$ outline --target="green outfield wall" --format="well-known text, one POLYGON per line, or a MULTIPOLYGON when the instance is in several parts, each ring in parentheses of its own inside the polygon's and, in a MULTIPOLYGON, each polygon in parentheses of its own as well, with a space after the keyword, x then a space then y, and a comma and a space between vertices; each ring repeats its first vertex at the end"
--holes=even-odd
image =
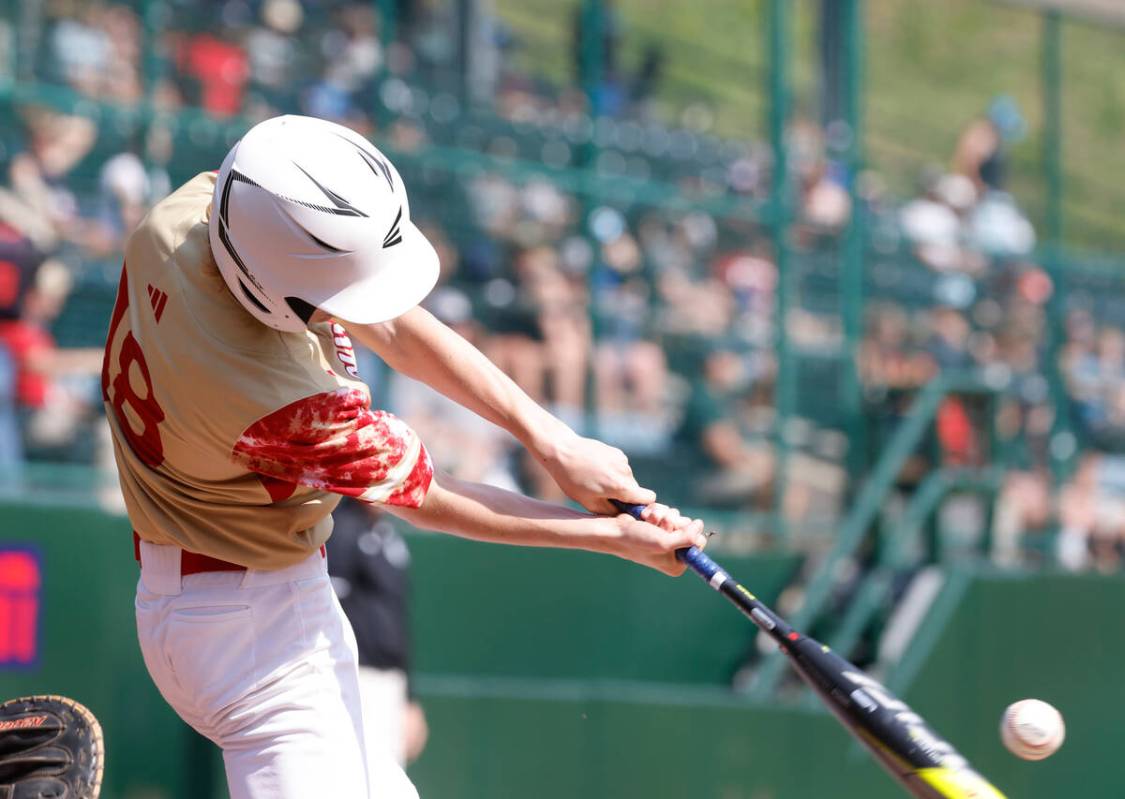
MULTIPOLYGON (((813 707, 764 706, 733 697, 721 686, 750 641, 742 619, 693 579, 670 580, 625 563, 583 554, 507 549, 428 535, 413 535, 418 692, 427 708, 432 730, 430 745, 411 772, 426 799, 690 797, 694 799, 891 799, 902 794, 826 714, 813 707)), ((957 571, 923 626, 909 657, 889 680, 1007 792, 1010 799, 1125 796, 1111 763, 1125 741, 1125 686, 1119 665, 1125 661, 1125 579, 1097 577, 1013 576, 957 571), (1018 762, 1000 748, 995 726, 1004 704, 1029 695, 1057 703, 1068 719, 1068 743, 1057 756, 1039 765, 1018 762)), ((42 571, 37 661, 0 670, 0 696, 46 691, 68 693, 89 704, 105 723, 107 742, 106 798, 216 797, 216 753, 168 711, 145 674, 136 645, 131 606, 136 574, 128 525, 123 519, 84 509, 3 506, 0 548, 22 547, 39 559, 42 571)), ((728 558, 765 595, 776 593, 797 563, 791 556, 728 558)))

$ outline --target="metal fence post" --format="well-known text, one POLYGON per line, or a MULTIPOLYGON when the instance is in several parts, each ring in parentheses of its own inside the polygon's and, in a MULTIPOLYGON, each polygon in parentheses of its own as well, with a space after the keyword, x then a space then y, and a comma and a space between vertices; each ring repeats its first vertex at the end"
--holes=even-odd
MULTIPOLYGON (((848 447, 847 458, 848 470, 854 482, 864 474, 868 465, 867 440, 861 385, 857 362, 863 330, 864 279, 866 228, 866 220, 859 190, 859 176, 864 167, 863 132, 863 0, 846 0, 843 4, 844 42, 844 85, 843 112, 848 131, 848 146, 846 155, 851 213, 845 236, 841 264, 841 314, 844 337, 842 401, 847 421, 848 447)), ((849 490, 854 493, 856 486, 852 485, 849 490)))
POLYGON ((1077 444, 1070 426, 1068 395, 1060 361, 1066 318, 1066 277, 1062 254, 1064 227, 1062 67, 1061 61, 1062 17, 1058 11, 1052 10, 1043 13, 1042 48, 1042 90, 1044 121, 1043 166, 1046 184, 1045 245, 1045 266, 1054 286, 1048 305, 1047 341, 1045 370, 1055 411, 1049 450, 1049 459, 1052 476, 1057 483, 1065 477, 1077 444))
POLYGON ((602 427, 598 404, 598 376, 596 365, 598 340, 603 329, 598 291, 604 267, 599 250, 599 244, 590 227, 590 213, 600 206, 600 186, 596 173, 599 150, 597 128, 602 116, 602 97, 605 18, 606 11, 602 0, 580 0, 575 22, 579 34, 577 59, 578 67, 576 77, 587 99, 587 108, 591 124, 589 141, 581 145, 577 153, 577 162, 582 172, 582 191, 580 210, 584 222, 583 231, 594 252, 588 279, 588 309, 590 329, 590 349, 588 356, 584 397, 585 403, 584 434, 594 437, 600 436, 602 427))
POLYGON ((605 10, 601 0, 581 0, 578 26, 581 32, 581 38, 578 43, 579 51, 578 55, 579 65, 578 75, 582 88, 587 95, 590 113, 595 119, 601 115, 602 107, 602 90, 604 66, 603 60, 604 52, 605 10))
POLYGON ((770 222, 777 276, 777 291, 774 330, 774 341, 777 364, 775 391, 775 414, 773 436, 776 450, 774 499, 777 531, 784 536, 788 526, 784 513, 784 500, 787 487, 789 448, 787 429, 794 403, 795 373, 787 325, 792 296, 792 281, 788 235, 790 218, 789 169, 786 147, 786 131, 789 101, 789 91, 787 71, 787 48, 790 37, 791 7, 789 0, 771 0, 767 31, 769 62, 767 73, 769 103, 769 135, 773 161, 771 179, 770 222))
POLYGON ((399 33, 395 0, 372 0, 375 14, 378 21, 378 30, 382 51, 382 64, 371 85, 371 115, 379 134, 384 134, 391 120, 391 116, 383 102, 381 94, 384 82, 389 75, 390 51, 399 33))
POLYGON ((384 63, 386 63, 386 51, 393 43, 398 35, 396 13, 396 5, 395 0, 374 0, 375 8, 379 21, 380 37, 382 46, 384 50, 384 63))

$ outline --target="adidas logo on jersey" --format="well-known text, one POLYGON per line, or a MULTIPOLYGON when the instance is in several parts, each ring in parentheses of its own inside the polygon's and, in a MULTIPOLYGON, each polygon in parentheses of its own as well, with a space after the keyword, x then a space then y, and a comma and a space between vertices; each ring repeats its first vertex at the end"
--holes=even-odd
POLYGON ((168 297, 166 293, 150 284, 147 284, 147 290, 156 323, 159 323, 167 301, 168 297))

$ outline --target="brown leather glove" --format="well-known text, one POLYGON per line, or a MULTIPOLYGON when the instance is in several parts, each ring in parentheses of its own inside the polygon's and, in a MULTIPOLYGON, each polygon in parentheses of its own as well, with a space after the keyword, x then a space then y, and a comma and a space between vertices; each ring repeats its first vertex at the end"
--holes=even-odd
POLYGON ((91 712, 82 705, 66 697, 42 695, 18 698, 0 704, 0 799, 97 799, 101 786, 104 764, 104 748, 101 726, 91 712))

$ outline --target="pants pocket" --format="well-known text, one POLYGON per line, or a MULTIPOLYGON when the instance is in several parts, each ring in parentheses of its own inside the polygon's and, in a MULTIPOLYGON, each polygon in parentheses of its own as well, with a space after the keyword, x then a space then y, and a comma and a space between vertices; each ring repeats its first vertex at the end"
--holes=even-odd
POLYGON ((168 616, 165 644, 169 662, 177 683, 198 716, 203 719, 211 719, 223 709, 234 703, 252 687, 257 677, 256 670, 254 612, 250 606, 241 604, 200 604, 175 607, 168 616))
POLYGON ((171 620, 192 623, 203 623, 210 624, 243 620, 252 618, 253 614, 252 608, 248 605, 232 604, 207 604, 178 607, 173 610, 171 616, 171 620))

